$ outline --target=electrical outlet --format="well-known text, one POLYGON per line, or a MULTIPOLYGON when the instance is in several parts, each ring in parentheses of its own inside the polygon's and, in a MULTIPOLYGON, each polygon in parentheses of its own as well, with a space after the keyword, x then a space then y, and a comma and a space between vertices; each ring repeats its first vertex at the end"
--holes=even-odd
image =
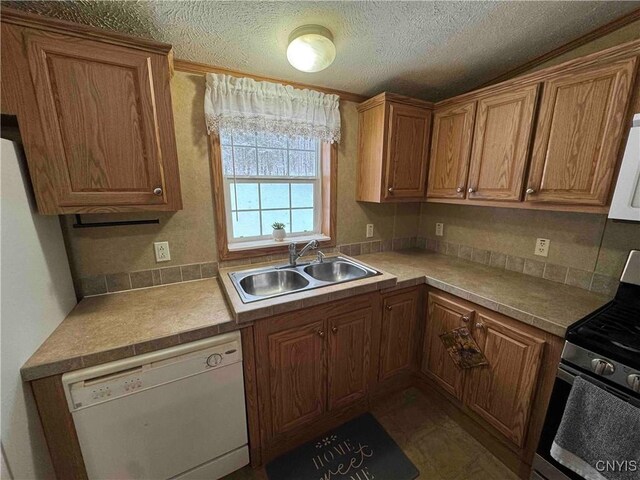
POLYGON ((537 238, 535 247, 534 254, 540 256, 547 257, 549 248, 550 240, 548 239, 541 238, 537 238))
POLYGON ((443 236, 443 227, 444 227, 443 223, 436 223, 435 234, 437 236, 443 236))
POLYGON ((370 238, 373 237, 374 233, 374 225, 372 224, 367 224, 366 227, 366 238, 370 238))
POLYGON ((169 245, 170 244, 166 241, 162 242, 154 242, 154 247, 156 262, 163 262, 171 260, 169 245))

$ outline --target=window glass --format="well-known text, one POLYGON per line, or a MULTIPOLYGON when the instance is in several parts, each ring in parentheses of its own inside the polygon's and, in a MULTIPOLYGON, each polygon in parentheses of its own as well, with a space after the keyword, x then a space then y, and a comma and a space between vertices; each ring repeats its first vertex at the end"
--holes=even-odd
POLYGON ((320 232, 320 218, 321 204, 319 171, 320 153, 320 144, 318 140, 265 133, 231 132, 222 130, 220 137, 226 202, 225 206, 228 220, 229 242, 233 243, 271 238, 273 222, 284 223, 288 236, 307 235, 320 232))

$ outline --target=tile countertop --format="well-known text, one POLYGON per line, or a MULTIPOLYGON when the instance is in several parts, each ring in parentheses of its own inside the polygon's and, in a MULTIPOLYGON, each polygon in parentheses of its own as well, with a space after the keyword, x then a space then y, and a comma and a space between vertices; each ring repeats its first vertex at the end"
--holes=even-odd
POLYGON ((213 278, 112 294, 84 298, 45 341, 21 369, 22 379, 27 381, 99 364, 204 338, 238 328, 225 301, 217 280, 213 278))
POLYGON ((568 326, 606 303, 609 298, 585 290, 428 251, 415 249, 395 252, 386 252, 359 256, 354 260, 381 271, 382 275, 246 304, 242 303, 227 274, 240 268, 221 270, 219 279, 209 279, 84 298, 26 363, 21 370, 23 380, 28 381, 205 338, 240 328, 254 320, 359 294, 378 290, 389 291, 425 283, 556 335, 563 336, 568 326))
POLYGON ((541 329, 557 336, 564 337, 567 327, 595 310, 610 300, 608 297, 578 288, 515 272, 495 268, 469 261, 424 250, 415 249, 392 252, 386 252, 359 256, 357 260, 376 269, 384 270, 397 277, 396 289, 424 283, 541 329))

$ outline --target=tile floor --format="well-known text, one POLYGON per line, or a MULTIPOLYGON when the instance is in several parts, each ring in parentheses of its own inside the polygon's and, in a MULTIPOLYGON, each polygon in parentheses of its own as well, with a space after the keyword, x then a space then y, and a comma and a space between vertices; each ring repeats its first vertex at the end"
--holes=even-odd
MULTIPOLYGON (((411 388, 390 396, 374 406, 371 411, 420 471, 419 480, 517 480, 518 477, 469 434, 432 400, 423 391, 411 388)), ((267 480, 264 470, 255 471, 247 467, 228 476, 223 480, 267 480)))

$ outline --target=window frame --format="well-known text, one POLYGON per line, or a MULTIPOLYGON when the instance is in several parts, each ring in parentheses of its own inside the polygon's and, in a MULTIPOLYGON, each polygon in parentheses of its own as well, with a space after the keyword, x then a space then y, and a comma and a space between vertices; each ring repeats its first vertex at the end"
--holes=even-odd
MULTIPOLYGON (((294 241, 302 241, 312 238, 318 239, 320 243, 320 248, 330 248, 336 245, 337 174, 337 167, 338 145, 326 142, 320 142, 319 176, 321 205, 318 210, 319 216, 320 233, 314 234, 308 234, 302 233, 287 237, 284 242, 278 242, 261 239, 254 241, 240 242, 230 247, 228 231, 231 219, 228 218, 226 205, 228 201, 224 176, 221 145, 219 135, 213 132, 209 136, 209 151, 212 173, 212 186, 214 201, 216 233, 216 240, 219 260, 233 260, 253 257, 287 253, 288 244, 294 241), (240 243, 247 243, 246 247, 240 243)), ((301 180, 309 180, 305 177, 300 177, 301 180)), ((260 176, 261 180, 268 178, 260 176)), ((291 181, 286 177, 286 182, 291 181)))

